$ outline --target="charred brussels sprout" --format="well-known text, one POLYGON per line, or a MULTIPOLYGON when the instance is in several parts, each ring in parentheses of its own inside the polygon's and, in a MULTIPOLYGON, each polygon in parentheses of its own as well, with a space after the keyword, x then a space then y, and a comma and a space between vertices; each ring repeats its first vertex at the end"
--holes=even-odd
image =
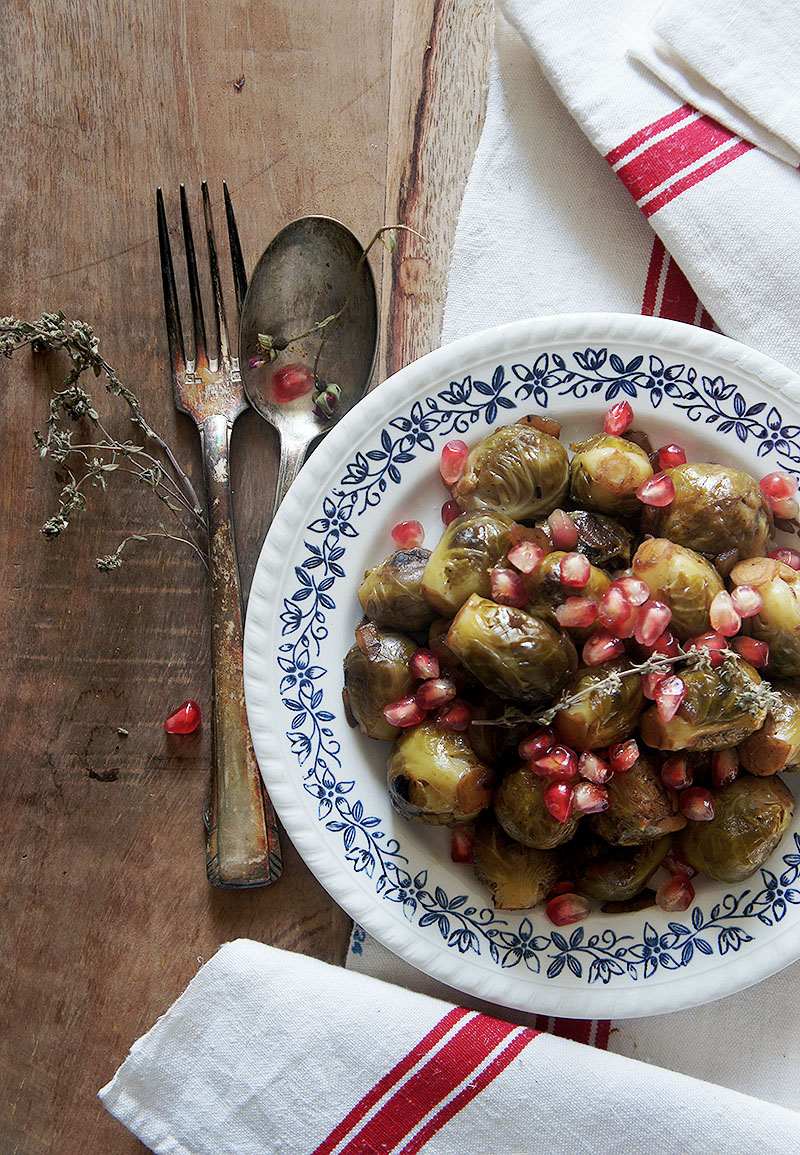
POLYGON ((516 520, 531 519, 550 513, 562 500, 566 492, 569 473, 569 464, 567 452, 556 438, 530 425, 516 424, 497 428, 470 452, 462 478, 452 487, 453 498, 463 510, 493 509, 501 511, 516 520))
POLYGON ((478 758, 463 734, 440 729, 431 721, 401 731, 392 749, 388 763, 388 786, 392 805, 404 817, 436 825, 453 826, 469 823, 490 804, 494 773, 478 758))
POLYGON ((568 692, 571 697, 576 694, 587 695, 569 707, 558 712, 555 719, 555 725, 560 735, 569 746, 580 750, 600 749, 628 738, 637 725, 644 703, 641 678, 638 674, 628 674, 624 677, 613 677, 631 669, 631 663, 625 659, 598 667, 582 668, 578 673, 568 692))
MULTIPOLYGON (((562 583, 560 575, 560 562, 567 554, 563 551, 553 551, 544 557, 542 561, 526 579, 526 586, 530 602, 528 607, 529 611, 543 618, 555 627, 559 628, 554 610, 570 597, 577 596, 590 598, 599 603, 610 583, 609 577, 599 569, 592 565, 589 579, 586 585, 578 589, 566 586, 562 583)), ((585 629, 576 629, 572 632, 579 642, 584 642, 596 627, 592 626, 585 629)))
POLYGON ((699 872, 713 879, 728 883, 738 882, 750 877, 765 863, 779 843, 791 819, 794 803, 792 793, 780 779, 741 776, 732 783, 713 791, 715 817, 709 821, 688 823, 677 840, 679 853, 699 872))
POLYGON ((407 664, 417 646, 412 640, 395 631, 379 628, 368 622, 357 630, 355 643, 344 658, 344 685, 343 698, 346 710, 364 734, 372 738, 392 741, 400 730, 389 724, 383 716, 383 706, 411 694, 416 684, 407 664))
POLYGON ((631 561, 631 536, 627 530, 611 518, 598 513, 582 510, 573 510, 569 514, 578 531, 578 542, 575 548, 586 555, 593 566, 609 568, 613 570, 627 568, 631 561))
POLYGON ((633 559, 634 575, 646 583, 653 599, 663 602, 672 610, 671 629, 681 641, 710 630, 709 615, 710 602, 725 586, 713 566, 698 553, 664 538, 651 538, 640 545, 633 559))
POLYGON ((602 902, 619 902, 634 898, 642 891, 665 857, 673 839, 667 834, 636 846, 628 847, 612 847, 598 841, 594 851, 576 872, 576 888, 579 892, 602 902))
POLYGON ((773 700, 763 726, 739 745, 738 752, 741 764, 752 774, 759 776, 767 776, 787 770, 800 770, 800 682, 783 681, 772 682, 773 700))
POLYGON ((430 556, 430 551, 418 548, 397 552, 367 571, 358 595, 361 606, 366 617, 380 625, 398 628, 414 633, 427 630, 437 615, 424 596, 422 590, 422 578, 430 556))
POLYGON ((552 699, 564 688, 574 668, 574 653, 570 654, 559 634, 544 622, 523 610, 497 604, 487 599, 472 595, 457 614, 446 637, 446 645, 466 667, 489 689, 500 697, 539 704, 552 699))
POLYGON ((422 592, 429 603, 443 617, 452 617, 472 593, 488 596, 490 589, 489 571, 503 559, 510 545, 509 529, 513 521, 505 515, 491 511, 478 511, 464 514, 454 519, 445 530, 429 559, 422 578, 422 592))
POLYGON ((607 811, 589 816, 591 828, 597 835, 613 845, 637 845, 683 828, 687 820, 679 811, 675 792, 668 790, 661 780, 658 765, 648 754, 642 754, 628 771, 614 775, 608 783, 609 805, 607 811))
POLYGON ((540 850, 525 846, 508 837, 502 827, 488 815, 484 815, 477 824, 473 845, 473 861, 476 878, 491 891, 495 908, 503 910, 529 909, 541 902, 559 878, 564 860, 559 850, 540 850))
POLYGON ((768 683, 762 681, 755 669, 747 663, 732 656, 715 668, 690 667, 679 672, 685 687, 685 696, 673 719, 666 723, 653 706, 641 718, 641 736, 649 746, 668 751, 688 750, 693 751, 721 750, 736 745, 762 726, 771 701, 771 691, 768 683))
POLYGON ((547 781, 533 773, 529 767, 522 766, 506 774, 495 791, 494 800, 495 817, 508 835, 516 841, 528 846, 543 850, 551 849, 570 840, 574 835, 579 823, 577 815, 564 822, 558 821, 548 810, 544 802, 544 791, 547 781))
POLYGON ((800 572, 772 558, 753 558, 735 565, 730 574, 733 585, 749 584, 755 586, 762 595, 763 605, 758 614, 747 620, 748 631, 752 637, 767 643, 770 649, 769 663, 765 671, 770 675, 789 678, 800 677, 800 572))
POLYGON ((636 497, 636 490, 641 483, 651 477, 653 472, 647 453, 636 445, 620 437, 601 433, 570 446, 574 453, 570 468, 570 496, 576 504, 596 511, 624 516, 640 512, 641 505, 636 497))
POLYGON ((675 499, 661 513, 658 520, 658 535, 710 557, 736 557, 743 559, 764 554, 772 532, 772 515, 756 481, 746 473, 723 465, 701 463, 682 465, 668 471, 675 485, 675 499))

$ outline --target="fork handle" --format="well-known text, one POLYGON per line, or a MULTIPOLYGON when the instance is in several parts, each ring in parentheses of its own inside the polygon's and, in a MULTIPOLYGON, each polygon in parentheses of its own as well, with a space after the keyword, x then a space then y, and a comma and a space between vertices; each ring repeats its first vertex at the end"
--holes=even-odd
POLYGON ((241 888, 270 884, 281 875, 282 865, 275 812, 264 788, 252 744, 245 708, 243 677, 243 635, 241 602, 232 518, 229 473, 230 424, 224 415, 206 417, 201 429, 208 514, 212 630, 211 639, 213 682, 213 743, 207 843, 207 874, 210 882, 218 887, 241 888))

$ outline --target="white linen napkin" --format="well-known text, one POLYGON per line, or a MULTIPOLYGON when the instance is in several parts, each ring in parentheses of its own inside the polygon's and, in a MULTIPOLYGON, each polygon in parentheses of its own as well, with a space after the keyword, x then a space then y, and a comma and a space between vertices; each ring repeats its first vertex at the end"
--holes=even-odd
POLYGON ((667 0, 658 9, 641 42, 631 47, 632 54, 688 103, 715 118, 733 132, 795 167, 800 163, 800 95, 797 88, 797 75, 800 64, 800 22, 796 5, 778 0, 667 0))
POLYGON ((128 1059, 100 1094, 105 1106, 158 1155, 388 1155, 392 1152, 450 1155, 454 1152, 547 1152, 552 1155, 602 1151, 633 1155, 645 1150, 656 1155, 738 1155, 751 1151, 774 1155, 800 1150, 800 1115, 675 1074, 456 1007, 303 957, 244 940, 225 945, 199 972, 176 1003, 132 1049, 128 1059))

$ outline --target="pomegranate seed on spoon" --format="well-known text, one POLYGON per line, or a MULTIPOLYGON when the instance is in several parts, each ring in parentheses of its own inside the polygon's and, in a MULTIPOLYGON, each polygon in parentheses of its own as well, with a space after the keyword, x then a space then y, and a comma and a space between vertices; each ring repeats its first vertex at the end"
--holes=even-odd
POLYGON ((730 594, 723 590, 716 594, 711 603, 709 610, 709 620, 713 630, 725 637, 732 637, 738 633, 741 627, 742 619, 736 611, 730 594))
POLYGON ((687 456, 685 450, 677 444, 672 444, 662 447, 658 451, 658 461, 660 470, 665 471, 683 464, 687 463, 687 456))
POLYGON ((745 584, 735 587, 730 596, 734 611, 743 619, 754 616, 760 612, 763 607, 763 596, 757 588, 751 585, 745 584))
POLYGON ((652 476, 641 483, 636 490, 636 496, 643 504, 659 508, 665 507, 673 502, 675 495, 674 483, 667 473, 662 472, 652 476))
POLYGON ((626 399, 612 406, 605 414, 603 425, 604 433, 619 436, 627 430, 633 422, 634 416, 632 408, 626 399))
POLYGON ((545 914, 549 921, 558 926, 566 926, 580 921, 588 917, 591 912, 591 906, 587 899, 580 895, 573 893, 564 893, 552 898, 545 907, 545 914))
POLYGON ((549 515, 547 522, 549 533, 554 549, 561 551, 572 551, 578 543, 578 531, 575 522, 562 509, 556 509, 549 515))
POLYGON ((455 439, 446 443, 442 448, 440 462, 440 473, 443 481, 448 486, 456 483, 462 477, 469 452, 467 445, 461 440, 455 439))
POLYGON ((585 628, 593 624, 598 619, 598 606, 592 598, 568 597, 565 602, 555 608, 555 615, 560 625, 566 628, 585 628))
POLYGON ((274 373, 271 383, 277 403, 287 403, 312 391, 315 380, 313 371, 307 366, 300 364, 291 364, 282 367, 274 373))
POLYGON ((759 669, 765 667, 769 664, 770 652, 768 643, 745 636, 734 638, 732 643, 734 651, 751 665, 759 669))
POLYGON ((800 552, 791 548, 779 548, 769 553, 769 557, 789 566, 793 569, 800 571, 800 552))
POLYGON ((686 875, 678 873, 661 883, 656 892, 656 905, 661 909, 668 912, 686 910, 693 903, 695 896, 694 886, 686 875))
POLYGON ((517 543, 510 548, 507 555, 508 561, 518 570, 522 573, 529 574, 538 568, 545 555, 544 550, 538 545, 531 541, 524 540, 517 543))
POLYGON ((421 545, 424 539, 424 530, 421 524, 417 521, 413 520, 398 522, 391 530, 391 536, 401 549, 408 550, 415 548, 421 545))
POLYGON ((191 700, 187 700, 176 710, 170 714, 164 722, 164 729, 167 733, 183 735, 191 733, 197 729, 201 721, 201 711, 199 705, 191 700))
POLYGON ((520 608, 526 606, 529 600, 527 589, 519 573, 512 569, 496 567, 491 570, 489 575, 491 599, 498 604, 520 608))

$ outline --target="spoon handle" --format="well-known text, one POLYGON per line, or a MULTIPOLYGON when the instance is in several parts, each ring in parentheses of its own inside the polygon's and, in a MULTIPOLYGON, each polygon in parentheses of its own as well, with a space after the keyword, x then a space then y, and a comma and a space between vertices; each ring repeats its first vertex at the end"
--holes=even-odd
POLYGON ((309 440, 303 437, 299 438, 293 436, 283 428, 279 431, 280 441, 280 457, 272 516, 274 517, 285 496, 298 474, 304 462, 309 445, 309 440))

